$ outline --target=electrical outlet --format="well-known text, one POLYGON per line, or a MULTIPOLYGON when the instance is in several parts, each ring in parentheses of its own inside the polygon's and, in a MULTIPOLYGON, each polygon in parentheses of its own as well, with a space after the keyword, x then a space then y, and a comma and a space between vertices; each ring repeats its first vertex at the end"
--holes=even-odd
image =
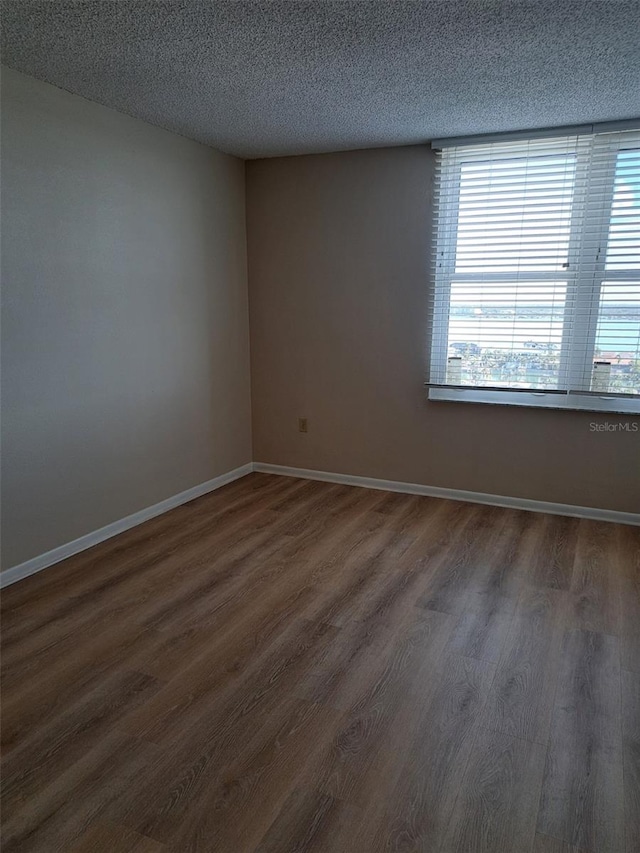
POLYGON ((299 432, 303 433, 307 433, 308 431, 308 422, 307 418, 301 418, 298 418, 298 428, 299 432))

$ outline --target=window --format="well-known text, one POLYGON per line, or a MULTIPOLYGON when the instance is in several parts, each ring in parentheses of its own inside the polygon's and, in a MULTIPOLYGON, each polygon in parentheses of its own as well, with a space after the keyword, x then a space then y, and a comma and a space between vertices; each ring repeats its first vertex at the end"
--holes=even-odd
POLYGON ((640 130, 609 133, 581 133, 571 136, 443 147, 437 154, 436 198, 437 220, 435 285, 429 387, 430 398, 640 412, 640 130))

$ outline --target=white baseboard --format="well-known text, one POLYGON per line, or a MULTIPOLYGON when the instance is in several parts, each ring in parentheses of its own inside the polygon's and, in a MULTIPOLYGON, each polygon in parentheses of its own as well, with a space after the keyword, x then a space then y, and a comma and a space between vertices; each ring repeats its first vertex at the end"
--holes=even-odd
POLYGON ((253 466, 251 462, 166 499, 150 507, 146 508, 88 534, 20 564, 0 572, 0 588, 5 587, 44 569, 170 510, 221 487, 252 472, 253 466))
POLYGON ((640 514, 604 509, 563 504, 438 487, 320 471, 304 469, 254 462, 253 471, 328 482, 374 489, 435 497, 545 513, 635 525, 640 525, 640 514))
POLYGON ((254 471, 298 478, 315 480, 374 489, 435 497, 540 512, 627 524, 640 526, 640 514, 603 509, 562 504, 409 483, 283 466, 265 463, 248 463, 235 469, 124 518, 25 562, 0 572, 0 589, 14 583, 187 502, 217 489, 254 471))

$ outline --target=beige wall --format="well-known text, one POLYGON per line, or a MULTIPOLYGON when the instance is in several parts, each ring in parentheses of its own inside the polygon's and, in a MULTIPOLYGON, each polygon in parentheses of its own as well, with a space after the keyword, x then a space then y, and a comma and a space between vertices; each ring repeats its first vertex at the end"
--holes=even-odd
POLYGON ((2 81, 3 462, 2 479, 3 566, 10 567, 251 460, 249 358, 243 162, 6 69, 2 81))
POLYGON ((423 391, 433 156, 425 146, 261 161, 247 163, 247 220, 245 229, 244 163, 9 70, 2 71, 2 497, 3 567, 11 567, 254 459, 264 462, 636 512, 640 510, 640 436, 636 433, 593 433, 588 424, 620 418, 427 402, 423 391), (245 230, 249 233, 254 446, 252 455, 245 230), (297 416, 309 417, 309 434, 297 432, 297 416))
POLYGON ((432 153, 427 147, 402 148, 254 161, 247 164, 247 197, 254 461, 271 463, 496 494, 635 512, 640 511, 640 434, 590 432, 590 422, 640 420, 640 418, 427 402, 424 393, 427 290, 430 260, 432 153), (309 417, 309 434, 297 432, 297 416, 309 417))

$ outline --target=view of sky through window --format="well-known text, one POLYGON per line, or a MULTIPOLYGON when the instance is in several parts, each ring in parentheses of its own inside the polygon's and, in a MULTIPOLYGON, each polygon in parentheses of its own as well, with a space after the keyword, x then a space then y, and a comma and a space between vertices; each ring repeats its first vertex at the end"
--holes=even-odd
MULTIPOLYGON (((460 166, 454 264, 450 284, 448 328, 449 356, 462 356, 462 385, 558 388, 562 357, 563 338, 568 327, 566 309, 569 288, 576 285, 570 262, 579 178, 576 153, 569 152, 471 161, 460 166)), ((617 153, 606 254, 600 273, 591 271, 592 278, 601 277, 599 303, 594 306, 595 339, 591 337, 593 359, 611 362, 608 391, 640 394, 640 281, 629 276, 640 269, 640 148, 617 153)))

